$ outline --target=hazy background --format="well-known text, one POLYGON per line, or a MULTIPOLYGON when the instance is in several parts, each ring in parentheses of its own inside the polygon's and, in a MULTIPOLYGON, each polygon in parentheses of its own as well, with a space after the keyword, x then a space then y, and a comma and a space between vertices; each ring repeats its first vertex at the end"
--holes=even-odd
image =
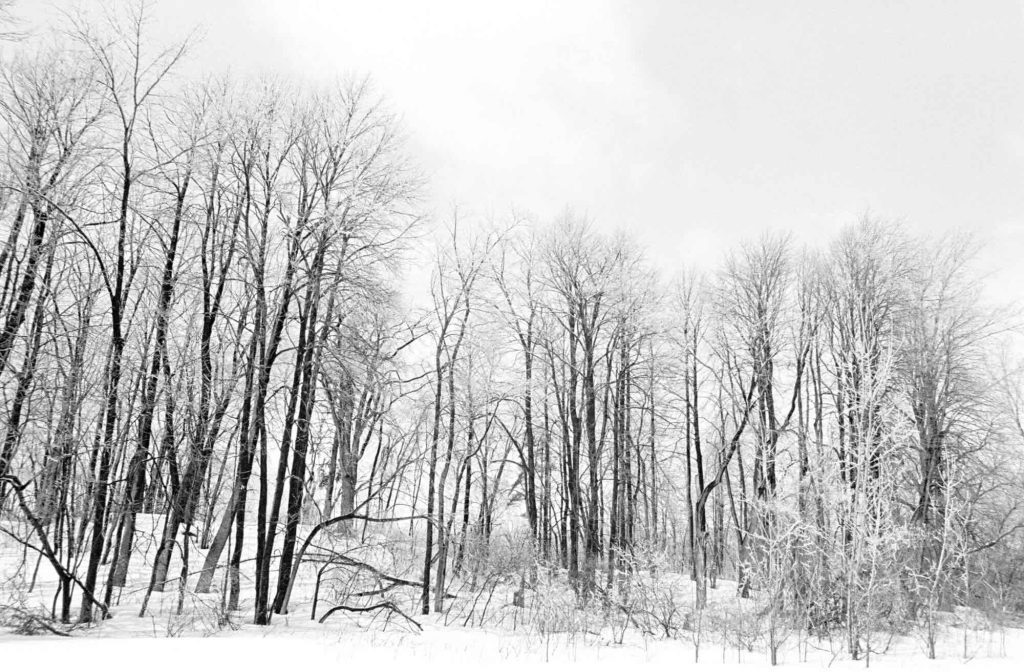
MULTIPOLYGON (((410 153, 428 176, 428 205, 440 220, 454 202, 481 216, 505 214, 514 206, 549 221, 569 205, 603 229, 630 228, 666 274, 688 263, 708 268, 729 247, 766 229, 793 231, 800 242, 819 243, 864 212, 904 221, 911 231, 970 230, 988 243, 982 262, 992 270, 992 295, 1001 300, 1024 298, 1024 6, 1021 2, 985 0, 702 2, 518 1, 509 3, 421 1, 163 0, 153 3, 153 32, 160 38, 177 38, 199 23, 201 39, 187 65, 190 75, 205 72, 274 72, 324 79, 343 73, 370 74, 404 121, 410 153)), ((15 9, 32 27, 54 20, 60 9, 101 7, 101 0, 20 0, 15 9)))

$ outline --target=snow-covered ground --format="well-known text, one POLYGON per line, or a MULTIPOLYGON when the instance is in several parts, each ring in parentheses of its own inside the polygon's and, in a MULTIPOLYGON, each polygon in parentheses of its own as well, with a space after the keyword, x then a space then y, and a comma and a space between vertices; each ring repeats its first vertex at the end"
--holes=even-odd
MULTIPOLYGON (((695 642, 691 623, 675 631, 674 639, 642 634, 635 626, 623 629, 591 613, 573 611, 573 598, 561 579, 541 572, 537 590, 527 591, 526 608, 512 606, 515 581, 498 582, 494 589, 456 581, 450 590, 460 597, 448 601, 449 614, 419 616, 416 589, 403 589, 392 596, 398 606, 422 625, 422 632, 400 618, 337 612, 323 624, 311 619, 315 562, 300 573, 289 615, 275 617, 271 627, 252 626, 252 579, 243 563, 241 608, 225 624, 219 591, 199 596, 186 589, 180 616, 177 587, 152 597, 145 617, 138 616, 150 567, 147 562, 133 562, 130 580, 111 608, 113 618, 86 628, 74 629, 71 637, 20 636, 0 631, 0 672, 37 669, 173 671, 212 669, 273 670, 409 669, 500 669, 549 663, 554 667, 627 670, 641 664, 669 670, 694 666, 695 642)), ((933 661, 926 658, 922 639, 911 632, 885 643, 886 653, 871 655, 870 668, 888 670, 1024 670, 1024 632, 951 614, 933 661)), ((770 667, 763 635, 740 634, 758 600, 738 600, 734 584, 722 581, 709 594, 709 616, 700 647, 700 667, 753 670, 770 667), (736 632, 719 632, 712 622, 736 632)), ((0 541, 0 603, 16 603, 33 610, 49 610, 55 579, 44 561, 40 564, 33 591, 28 591, 29 578, 35 570, 35 556, 5 540, 0 541)), ((789 634, 779 653, 779 663, 787 669, 862 669, 867 661, 849 661, 840 635, 831 641, 789 634)), ((392 575, 417 580, 416 544, 406 536, 393 535, 352 551, 353 541, 337 537, 322 542, 368 561, 392 575)), ((678 612, 675 624, 682 625, 693 601, 692 584, 685 576, 661 573, 652 582, 648 599, 666 601, 678 612)), ((349 593, 365 579, 349 570, 329 570, 336 573, 321 589, 317 618, 332 605, 336 587, 349 593)), ((190 567, 201 568, 201 552, 195 551, 190 567)), ((153 551, 142 534, 147 561, 153 551)), ((176 560, 171 577, 181 571, 176 560)), ((155 530, 158 520, 146 526, 155 530)))
MULTIPOLYGON (((275 626, 266 630, 248 628, 204 638, 189 637, 167 638, 157 630, 156 637, 123 637, 115 627, 71 638, 40 637, 0 639, 4 670, 59 669, 112 672, 143 669, 152 672, 215 669, 261 670, 349 670, 500 669, 549 663, 555 668, 574 668, 627 670, 639 664, 674 670, 693 666, 693 646, 685 641, 648 640, 613 646, 596 638, 555 638, 547 644, 532 637, 512 633, 427 626, 423 633, 366 631, 335 625, 316 630, 275 626)), ((928 660, 908 641, 908 647, 871 659, 870 668, 886 670, 1020 670, 1024 657, 1024 642, 1017 631, 1007 636, 1006 657, 977 657, 967 660, 955 655, 928 660)), ((763 652, 744 652, 738 663, 736 651, 726 651, 724 664, 721 650, 711 645, 702 653, 701 668, 753 670, 770 667, 763 652)), ((834 659, 830 652, 812 650, 804 663, 793 653, 780 662, 786 669, 862 669, 866 662, 834 659)))

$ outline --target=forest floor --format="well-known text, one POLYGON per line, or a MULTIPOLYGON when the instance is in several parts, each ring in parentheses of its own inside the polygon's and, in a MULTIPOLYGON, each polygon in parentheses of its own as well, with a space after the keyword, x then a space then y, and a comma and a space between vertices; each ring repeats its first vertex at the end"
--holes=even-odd
MULTIPOLYGON (((206 595, 174 589, 152 595, 145 616, 138 616, 150 570, 151 544, 144 562, 133 562, 129 583, 111 607, 112 618, 91 626, 73 628, 65 638, 38 628, 32 637, 0 628, 0 670, 63 669, 85 671, 226 669, 369 669, 485 669, 552 663, 556 667, 625 670, 639 664, 665 669, 693 666, 697 642, 692 616, 692 584, 685 575, 662 572, 649 582, 630 619, 610 617, 599 609, 577 609, 563 577, 542 572, 533 590, 526 590, 525 606, 513 606, 513 594, 519 584, 504 565, 479 580, 454 580, 445 614, 419 615, 417 587, 396 589, 388 597, 416 624, 396 614, 335 612, 323 624, 317 621, 344 596, 381 584, 364 570, 327 569, 314 619, 311 615, 317 562, 299 574, 289 614, 275 616, 272 626, 252 626, 252 577, 243 564, 240 610, 229 612, 223 608, 222 584, 206 595), (671 636, 667 638, 661 624, 671 622, 671 636)), ((947 614, 933 660, 926 659, 924 639, 917 633, 877 636, 869 668, 888 670, 1024 670, 1024 630, 994 624, 974 613, 947 614)), ((722 581, 709 594, 708 619, 701 628, 699 667, 753 670, 770 667, 767 640, 756 599, 739 600, 733 582, 722 581)), ((8 537, 0 539, 0 607, 41 615, 50 611, 55 585, 52 571, 8 537)), ((416 540, 396 533, 389 538, 360 544, 339 536, 323 540, 319 552, 336 548, 391 575, 418 581, 416 540)), ((840 632, 825 640, 789 631, 777 654, 780 666, 797 669, 861 669, 869 662, 849 659, 840 632)), ((365 606, 382 600, 374 597, 342 603, 365 606)), ((196 552, 189 567, 195 572, 203 565, 196 552)), ((513 542, 505 544, 505 559, 515 555, 513 542)), ((176 561, 169 576, 177 576, 181 567, 176 561)))
MULTIPOLYGON (((0 636, 0 649, 6 670, 46 669, 113 672, 142 669, 152 672, 212 669, 268 670, 401 669, 413 670, 519 668, 549 663, 556 667, 628 670, 637 665, 678 669, 693 666, 693 644, 684 640, 649 639, 616 645, 599 637, 553 637, 548 643, 530 635, 475 628, 447 627, 425 624, 423 633, 365 630, 353 624, 326 624, 318 628, 296 627, 286 623, 263 629, 253 625, 207 637, 168 637, 158 629, 148 637, 128 636, 133 631, 108 624, 70 638, 0 636)), ((1007 634, 1006 656, 963 658, 958 655, 941 655, 936 660, 927 660, 916 641, 903 642, 884 655, 872 656, 869 668, 887 670, 1020 670, 1024 657, 1024 638, 1017 632, 1007 634)), ((765 652, 728 650, 712 645, 702 652, 699 668, 755 670, 770 667, 765 652)), ((785 651, 780 663, 785 669, 863 669, 866 662, 833 657, 830 651, 811 649, 806 662, 793 650, 785 651)), ((955 636, 948 642, 950 650, 958 647, 955 636)))

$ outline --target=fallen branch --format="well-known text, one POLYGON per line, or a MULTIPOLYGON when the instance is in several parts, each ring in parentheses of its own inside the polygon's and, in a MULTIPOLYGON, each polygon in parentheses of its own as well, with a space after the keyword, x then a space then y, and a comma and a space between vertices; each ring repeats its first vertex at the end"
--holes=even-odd
POLYGON ((367 516, 352 512, 347 514, 340 515, 322 522, 317 525, 310 531, 295 557, 294 563, 279 613, 287 614, 291 593, 305 553, 308 549, 316 535, 329 526, 348 520, 361 520, 367 522, 398 522, 422 519, 429 520, 426 516, 420 515, 397 517, 387 517, 383 518, 367 516))
MULTIPOLYGON (((423 586, 422 582, 400 578, 389 575, 374 567, 362 561, 352 558, 348 556, 339 554, 331 561, 341 564, 355 567, 366 570, 376 575, 381 579, 391 582, 395 586, 400 586, 422 588, 423 586)), ((445 598, 457 598, 458 596, 450 593, 446 593, 445 598)))
POLYGON ((11 627, 16 634, 34 634, 37 632, 33 628, 41 629, 58 636, 65 637, 71 637, 70 633, 64 630, 57 628, 47 619, 31 612, 14 606, 0 607, 0 613, 10 613, 17 622, 6 624, 11 627))
MULTIPOLYGON (((343 554, 333 554, 320 560, 325 564, 317 572, 312 609, 310 618, 314 620, 319 599, 319 595, 324 572, 333 566, 354 567, 356 575, 361 570, 365 570, 377 577, 378 585, 385 581, 389 584, 370 590, 366 590, 347 595, 351 598, 382 595, 398 587, 406 587, 423 588, 422 582, 415 581, 389 575, 367 563, 343 554)), ((446 592, 445 597, 451 599, 458 599, 457 595, 446 592)))
POLYGON ((379 604, 363 607, 356 607, 344 605, 339 605, 334 607, 329 610, 319 619, 319 623, 324 623, 329 616, 339 611, 357 612, 358 613, 374 611, 381 609, 385 609, 402 617, 407 621, 415 626, 418 630, 422 631, 422 626, 416 621, 407 615, 391 602, 377 603, 379 604))

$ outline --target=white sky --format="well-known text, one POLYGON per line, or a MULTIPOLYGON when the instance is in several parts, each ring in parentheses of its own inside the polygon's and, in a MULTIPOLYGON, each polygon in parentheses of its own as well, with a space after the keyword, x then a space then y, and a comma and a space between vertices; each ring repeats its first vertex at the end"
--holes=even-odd
MULTIPOLYGON (((1024 298, 1024 3, 1010 0, 708 1, 620 2, 605 0, 486 2, 472 1, 156 0, 154 30, 163 39, 182 35, 198 23, 204 31, 188 67, 196 72, 277 72, 314 78, 369 73, 404 120, 411 155, 429 177, 428 204, 441 217, 454 202, 478 213, 505 213, 514 206, 548 220, 570 205, 603 229, 630 228, 662 269, 717 260, 726 248, 765 229, 792 230, 802 242, 818 243, 864 211, 904 221, 914 231, 970 229, 990 244, 984 261, 994 269, 1000 299, 1024 298)), ((37 25, 61 7, 99 5, 101 0, 19 0, 17 11, 37 25)))

